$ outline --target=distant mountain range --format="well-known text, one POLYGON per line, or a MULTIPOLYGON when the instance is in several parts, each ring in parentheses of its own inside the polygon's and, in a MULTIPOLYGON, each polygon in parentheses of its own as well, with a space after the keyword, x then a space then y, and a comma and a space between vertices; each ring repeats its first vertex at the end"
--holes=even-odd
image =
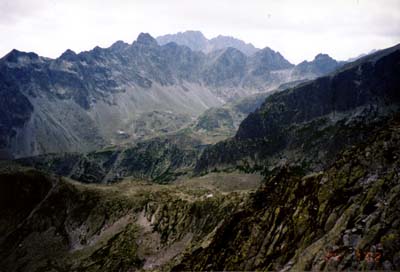
POLYGON ((2 157, 21 157, 52 152, 77 151, 89 151, 103 146, 127 143, 132 141, 173 131, 182 128, 210 107, 215 107, 248 95, 271 91, 286 82, 315 78, 338 68, 342 64, 325 55, 321 55, 311 62, 306 62, 296 66, 287 61, 280 53, 266 47, 249 56, 232 47, 217 49, 206 54, 172 42, 160 46, 151 35, 142 33, 133 44, 118 41, 108 48, 96 47, 92 50, 77 54, 71 50, 67 50, 58 59, 51 59, 28 53, 13 50, 0 60, 0 152, 2 157))
POLYGON ((208 39, 204 36, 202 32, 198 31, 186 31, 184 32, 179 32, 175 34, 169 34, 157 37, 157 42, 162 45, 172 42, 177 44, 186 46, 190 48, 194 51, 201 51, 205 53, 208 53, 219 49, 223 49, 228 47, 232 47, 237 49, 249 56, 255 53, 260 50, 252 45, 251 43, 245 43, 244 41, 237 39, 233 37, 220 35, 212 39, 208 39))

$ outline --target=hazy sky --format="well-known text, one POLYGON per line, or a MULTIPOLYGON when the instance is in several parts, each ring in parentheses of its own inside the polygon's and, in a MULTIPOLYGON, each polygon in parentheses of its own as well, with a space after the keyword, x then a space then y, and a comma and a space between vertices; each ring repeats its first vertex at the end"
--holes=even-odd
POLYGON ((291 62, 297 63, 305 59, 311 60, 317 54, 321 52, 327 53, 338 59, 346 59, 374 49, 389 47, 400 42, 400 0, 242 0, 103 0, 0 0, 0 56, 14 48, 25 51, 34 51, 43 56, 56 57, 68 48, 78 52, 91 49, 95 46, 107 47, 117 40, 122 40, 131 43, 140 32, 148 32, 154 36, 188 30, 200 30, 210 39, 218 34, 234 36, 261 48, 268 46, 280 52, 291 62))

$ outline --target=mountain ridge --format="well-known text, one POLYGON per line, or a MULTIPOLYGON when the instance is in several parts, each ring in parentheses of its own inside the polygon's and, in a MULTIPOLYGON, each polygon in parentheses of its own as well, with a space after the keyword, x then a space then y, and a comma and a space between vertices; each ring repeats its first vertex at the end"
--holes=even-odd
POLYGON ((21 157, 48 153, 70 151, 89 151, 109 145, 117 145, 140 139, 151 134, 137 135, 135 126, 145 120, 148 113, 156 109, 160 112, 159 127, 153 128, 160 134, 163 127, 175 127, 170 117, 171 111, 179 120, 180 128, 188 123, 180 121, 195 118, 207 109, 252 94, 269 91, 288 81, 314 78, 317 74, 310 73, 304 74, 292 72, 296 69, 277 52, 267 49, 264 58, 258 59, 256 54, 250 57, 233 48, 226 48, 206 54, 193 51, 187 47, 171 43, 161 46, 148 34, 143 33, 130 45, 119 40, 107 48, 96 47, 91 50, 78 53, 68 49, 56 59, 45 58, 33 53, 26 53, 14 50, 0 59, 0 79, 2 99, 0 105, 3 109, 0 121, 0 150, 4 157, 21 157), (118 132, 123 130, 125 138, 118 132), (13 100, 14 95, 22 98, 13 100))
MULTIPOLYGON (((237 166, 251 164, 267 159, 269 163, 264 160, 263 164, 273 165, 281 161, 285 163, 302 159, 305 164, 314 164, 328 159, 334 155, 323 155, 318 152, 318 144, 313 142, 314 134, 326 137, 325 141, 332 137, 332 133, 337 133, 336 138, 343 137, 343 141, 332 142, 331 151, 336 152, 339 146, 352 139, 351 134, 357 137, 369 132, 362 129, 363 123, 374 122, 374 118, 385 118, 396 112, 400 98, 396 88, 399 83, 397 77, 399 73, 396 63, 400 58, 400 44, 393 47, 363 58, 354 63, 346 64, 336 72, 296 86, 269 96, 264 102, 259 109, 249 115, 241 124, 234 138, 225 141, 206 149, 196 169, 211 169, 215 167, 232 164, 237 166), (303 148, 304 143, 309 143, 307 149, 303 148), (340 127, 346 128, 343 132, 340 127), (303 154, 310 151, 309 155, 303 154), (314 149, 314 155, 310 155, 314 149), (359 129, 357 133, 353 131, 359 129)), ((329 149, 326 145, 323 149, 329 149)))

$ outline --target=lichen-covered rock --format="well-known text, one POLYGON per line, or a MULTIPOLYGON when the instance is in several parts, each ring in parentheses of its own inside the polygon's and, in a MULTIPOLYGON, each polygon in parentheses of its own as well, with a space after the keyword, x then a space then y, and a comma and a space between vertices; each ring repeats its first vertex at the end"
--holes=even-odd
POLYGON ((311 270, 367 270, 399 269, 397 252, 400 250, 399 221, 400 194, 399 161, 400 120, 398 116, 382 127, 374 130, 374 135, 367 141, 340 154, 334 163, 324 171, 303 176, 302 171, 288 167, 282 168, 279 172, 268 177, 264 186, 253 195, 243 210, 227 218, 225 223, 217 229, 216 234, 209 245, 187 255, 173 270, 292 270, 296 271, 311 270))

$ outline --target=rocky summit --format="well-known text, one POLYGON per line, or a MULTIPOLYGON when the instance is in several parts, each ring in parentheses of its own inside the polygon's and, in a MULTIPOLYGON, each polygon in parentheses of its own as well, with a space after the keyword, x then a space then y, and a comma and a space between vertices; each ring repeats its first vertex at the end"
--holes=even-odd
POLYGON ((400 45, 374 52, 350 62, 336 61, 326 54, 319 54, 312 60, 293 65, 280 53, 268 47, 260 49, 234 38, 222 36, 209 40, 199 32, 190 31, 156 38, 142 32, 132 44, 119 41, 107 48, 96 47, 90 51, 78 53, 68 49, 58 58, 52 59, 14 49, 0 60, 0 271, 256 271, 331 271, 400 270, 400 144, 400 45))

